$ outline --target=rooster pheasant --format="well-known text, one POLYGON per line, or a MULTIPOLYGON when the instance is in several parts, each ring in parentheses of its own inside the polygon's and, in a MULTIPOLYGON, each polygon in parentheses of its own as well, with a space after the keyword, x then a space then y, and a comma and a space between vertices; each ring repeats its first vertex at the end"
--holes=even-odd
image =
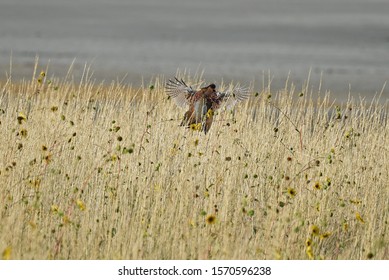
POLYGON ((201 130, 206 134, 210 129, 212 124, 215 111, 224 106, 231 109, 238 102, 246 100, 249 96, 249 91, 246 89, 238 87, 237 86, 232 89, 225 92, 220 92, 216 91, 216 84, 211 84, 196 90, 189 86, 181 79, 176 78, 173 80, 169 80, 166 85, 166 91, 169 97, 175 100, 176 104, 181 107, 189 106, 188 110, 184 115, 181 126, 186 126, 197 130, 201 130))

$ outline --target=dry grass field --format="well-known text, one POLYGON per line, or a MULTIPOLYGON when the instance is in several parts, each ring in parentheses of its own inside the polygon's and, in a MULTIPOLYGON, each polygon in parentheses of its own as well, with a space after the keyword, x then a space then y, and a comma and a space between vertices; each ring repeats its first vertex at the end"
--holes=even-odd
MULTIPOLYGON (((183 113, 164 92, 164 78, 158 78, 138 90, 115 82, 106 87, 92 81, 87 70, 79 83, 68 77, 59 79, 38 71, 30 81, 9 81, 0 84, 0 251, 3 259, 389 259, 389 145, 388 106, 381 100, 370 103, 353 99, 344 104, 335 104, 330 95, 298 90, 288 81, 284 91, 272 92, 270 88, 254 89, 250 100, 236 106, 234 112, 220 111, 208 135, 178 126, 183 113)), ((202 77, 185 77, 195 84, 202 77)))

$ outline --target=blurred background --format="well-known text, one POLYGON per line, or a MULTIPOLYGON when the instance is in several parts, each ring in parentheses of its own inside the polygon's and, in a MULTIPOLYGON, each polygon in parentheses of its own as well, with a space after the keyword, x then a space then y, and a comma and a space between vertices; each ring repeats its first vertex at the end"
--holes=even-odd
MULTIPOLYGON (((269 72, 272 79, 271 88, 276 90, 284 87, 288 76, 300 91, 310 72, 310 89, 317 91, 322 77, 321 91, 330 90, 333 97, 339 100, 346 100, 351 88, 351 94, 369 99, 382 89, 385 81, 389 79, 389 0, 381 0, 195 0, 0 0, 0 79, 5 79, 10 69, 10 59, 12 55, 12 79, 31 79, 35 57, 39 55, 40 71, 49 63, 49 75, 65 76, 74 58, 74 75, 81 73, 86 63, 91 66, 95 80, 110 82, 118 79, 136 86, 157 76, 173 77, 178 69, 186 70, 193 74, 203 70, 206 82, 233 81, 243 83, 253 82, 258 91, 267 86, 269 72)), ((385 99, 389 98, 389 84, 383 93, 385 99)))

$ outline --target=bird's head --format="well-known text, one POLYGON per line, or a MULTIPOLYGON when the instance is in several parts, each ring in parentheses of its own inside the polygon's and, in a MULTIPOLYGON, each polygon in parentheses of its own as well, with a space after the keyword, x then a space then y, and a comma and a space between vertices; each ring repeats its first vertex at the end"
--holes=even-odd
POLYGON ((202 88, 204 90, 212 89, 210 90, 215 91, 216 87, 216 85, 212 83, 212 84, 209 85, 202 88))
POLYGON ((216 89, 216 85, 212 83, 212 84, 209 85, 208 88, 212 88, 214 91, 216 89))

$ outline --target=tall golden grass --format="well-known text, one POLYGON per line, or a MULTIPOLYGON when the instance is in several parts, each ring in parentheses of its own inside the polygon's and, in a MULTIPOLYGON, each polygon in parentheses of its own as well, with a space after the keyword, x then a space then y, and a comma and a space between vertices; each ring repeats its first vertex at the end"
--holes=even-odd
MULTIPOLYGON (((334 105, 330 95, 296 91, 293 85, 288 84, 284 90, 273 93, 266 88, 259 90, 254 88, 250 101, 238 105, 233 112, 220 111, 208 135, 178 126, 183 113, 164 92, 164 78, 156 78, 152 84, 136 89, 116 83, 106 86, 96 84, 86 73, 79 83, 67 77, 63 79, 51 78, 43 72, 29 81, 14 82, 10 79, 1 84, 0 109, 0 204, 0 251, 5 259, 388 259, 389 167, 388 109, 385 103, 376 100, 370 103, 350 98, 347 103, 334 105)), ((202 77, 196 77, 189 82, 197 83, 202 77)))

